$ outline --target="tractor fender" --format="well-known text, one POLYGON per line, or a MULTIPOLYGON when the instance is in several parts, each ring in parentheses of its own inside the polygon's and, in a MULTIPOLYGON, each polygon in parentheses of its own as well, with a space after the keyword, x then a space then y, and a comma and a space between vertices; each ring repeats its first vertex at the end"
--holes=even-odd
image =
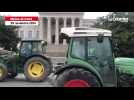
MULTIPOLYGON (((52 66, 51 68, 53 68, 53 65, 51 61, 50 58, 46 57, 44 55, 39 55, 39 54, 32 55, 28 57, 24 60, 24 62, 23 62, 23 66, 29 58, 29 59, 33 57, 40 57, 46 60, 46 61, 48 61, 49 64, 50 64, 50 66, 52 66)), ((51 70, 52 70, 52 69, 51 70)))
POLYGON ((85 70, 89 71, 94 75, 96 76, 102 87, 103 85, 103 81, 99 73, 96 71, 86 67, 87 66, 82 65, 78 64, 80 65, 74 64, 68 64, 70 65, 66 65, 58 69, 55 73, 57 75, 68 69, 77 68, 81 68, 85 70), (77 67, 76 68, 76 66, 77 66, 77 67))

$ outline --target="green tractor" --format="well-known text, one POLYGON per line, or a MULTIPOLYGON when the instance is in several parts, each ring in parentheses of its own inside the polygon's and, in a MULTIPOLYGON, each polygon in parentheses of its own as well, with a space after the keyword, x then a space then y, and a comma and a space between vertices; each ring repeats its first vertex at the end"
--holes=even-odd
POLYGON ((114 48, 116 51, 117 47, 116 49, 117 44, 113 43, 112 40, 111 35, 112 37, 111 31, 102 29, 92 28, 91 28, 69 27, 71 28, 63 28, 61 29, 62 37, 63 38, 68 40, 69 44, 65 63, 61 64, 61 62, 56 68, 56 73, 55 71, 56 79, 55 86, 62 87, 117 87, 115 86, 124 87, 129 87, 134 86, 134 58, 117 57, 116 59, 114 56, 114 48), (115 45, 114 47, 112 46, 115 45))
POLYGON ((17 53, 11 51, 1 52, 0 55, 0 81, 2 81, 6 79, 7 78, 14 78, 16 77, 18 73, 22 73, 23 72, 27 80, 31 81, 36 82, 44 81, 47 77, 52 71, 52 65, 51 61, 49 57, 45 55, 46 51, 46 48, 47 42, 42 40, 22 40, 18 46, 19 48, 18 53, 17 53))
POLYGON ((114 57, 112 44, 111 31, 102 29, 92 28, 73 27, 69 27, 67 28, 63 28, 61 29, 62 37, 67 38, 69 41, 68 49, 65 62, 63 65, 59 64, 56 68, 56 73, 55 71, 56 79, 55 86, 58 87, 114 87, 118 86, 118 74, 119 72, 114 62, 114 57))
POLYGON ((119 71, 119 78, 120 86, 123 87, 134 87, 134 58, 119 57, 118 57, 116 58, 115 59, 115 64, 117 67, 119 71))

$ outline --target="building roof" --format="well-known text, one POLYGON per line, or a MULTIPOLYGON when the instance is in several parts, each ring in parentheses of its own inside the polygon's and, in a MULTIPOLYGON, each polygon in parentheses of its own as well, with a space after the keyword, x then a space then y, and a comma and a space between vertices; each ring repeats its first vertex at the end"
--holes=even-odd
POLYGON ((63 28, 61 29, 61 33, 63 33, 70 37, 79 37, 92 36, 97 36, 101 35, 106 36, 111 36, 112 34, 110 33, 113 33, 109 30, 101 29, 97 28, 93 28, 79 27, 66 27, 68 28, 63 28))
POLYGON ((74 17, 83 18, 84 14, 84 12, 39 12, 39 15, 42 17, 74 17))

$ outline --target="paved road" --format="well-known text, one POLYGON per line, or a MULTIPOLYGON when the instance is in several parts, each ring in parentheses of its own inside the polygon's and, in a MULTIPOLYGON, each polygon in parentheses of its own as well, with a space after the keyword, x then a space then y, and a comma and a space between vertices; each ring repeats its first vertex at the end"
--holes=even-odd
MULTIPOLYGON (((0 82, 0 87, 53 87, 53 85, 55 77, 53 74, 53 72, 48 78, 46 81, 42 82, 35 82, 37 83, 33 82, 28 82, 25 78, 24 74, 20 74, 14 79, 8 79, 3 82, 0 82)), ((59 62, 64 62, 64 58, 63 57, 59 58, 53 57, 52 59, 53 65, 54 65, 59 62)))
POLYGON ((19 74, 15 79, 7 79, 3 82, 0 82, 0 87, 53 87, 54 76, 51 74, 47 80, 43 82, 29 82, 26 80, 24 75, 23 74, 19 74))

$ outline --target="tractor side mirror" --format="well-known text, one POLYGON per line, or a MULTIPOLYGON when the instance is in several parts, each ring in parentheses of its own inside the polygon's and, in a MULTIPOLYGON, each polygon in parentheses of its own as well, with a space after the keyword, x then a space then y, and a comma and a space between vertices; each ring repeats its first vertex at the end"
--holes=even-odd
POLYGON ((112 45, 115 56, 118 56, 118 52, 119 48, 118 49, 118 44, 117 40, 112 40, 112 45))
POLYGON ((20 41, 17 45, 17 49, 19 52, 21 44, 20 41))
POLYGON ((42 49, 43 53, 46 53, 46 48, 47 42, 46 41, 42 41, 42 49))
POLYGON ((64 38, 67 42, 68 44, 70 41, 70 37, 63 33, 60 33, 60 39, 64 40, 64 38))
POLYGON ((118 43, 116 42, 113 43, 114 49, 114 51, 118 51, 118 43))
POLYGON ((118 50, 118 44, 116 44, 118 43, 114 44, 114 50, 118 50))
POLYGON ((47 41, 42 41, 42 46, 46 46, 47 45, 47 41))
POLYGON ((45 41, 44 43, 45 47, 47 45, 47 41, 45 41))
POLYGON ((117 40, 113 40, 112 38, 112 44, 115 51, 119 50, 118 49, 118 41, 117 40))
POLYGON ((66 34, 62 33, 60 35, 61 39, 68 39, 68 36, 66 34))

